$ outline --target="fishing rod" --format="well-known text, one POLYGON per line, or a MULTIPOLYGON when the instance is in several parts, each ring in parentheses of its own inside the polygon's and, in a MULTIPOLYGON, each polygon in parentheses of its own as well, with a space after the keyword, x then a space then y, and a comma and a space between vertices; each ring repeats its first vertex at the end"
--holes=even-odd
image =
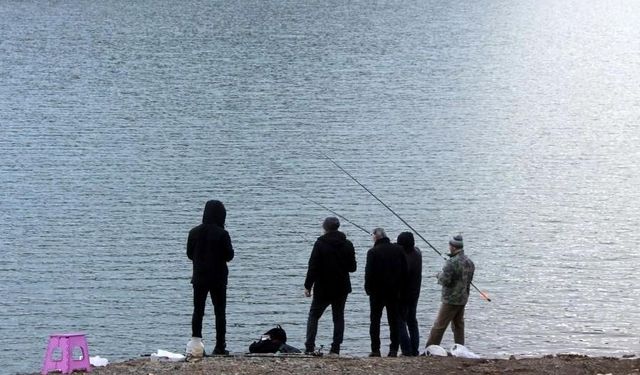
MULTIPOLYGON (((428 245, 439 255, 446 260, 448 259, 439 251, 405 220, 390 207, 365 186, 361 183, 352 175, 342 167, 335 161, 325 153, 321 151, 319 151, 323 156, 337 167, 354 181, 366 191, 393 214, 401 221, 428 245)), ((480 291, 475 284, 471 283, 471 287, 472 286, 480 293, 481 297, 489 302, 492 302, 488 295, 484 292, 480 291)))
POLYGON ((406 225, 410 229, 415 233, 440 256, 447 261, 447 258, 428 241, 416 230, 407 222, 401 217, 391 208, 384 202, 380 199, 370 190, 366 186, 361 183, 352 175, 326 154, 322 152, 320 152, 323 156, 331 162, 343 172, 359 185, 380 203, 392 213, 406 225))
POLYGON ((301 196, 303 198, 317 205, 330 212, 351 224, 366 233, 370 235, 372 233, 368 231, 368 230, 357 224, 351 221, 342 215, 327 207, 318 202, 315 201, 309 198, 301 196))
MULTIPOLYGON (((368 234, 372 234, 368 230, 350 220, 337 212, 316 201, 312 199, 302 195, 294 192, 294 194, 298 195, 299 197, 312 203, 330 212, 336 216, 342 219, 361 230, 368 234)), ((288 192, 283 190, 276 187, 272 187, 275 189, 284 192, 288 192)))

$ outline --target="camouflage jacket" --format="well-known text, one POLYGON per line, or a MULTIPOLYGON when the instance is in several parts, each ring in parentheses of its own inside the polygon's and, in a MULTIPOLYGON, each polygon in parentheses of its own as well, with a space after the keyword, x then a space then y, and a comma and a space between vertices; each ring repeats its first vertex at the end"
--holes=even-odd
POLYGON ((468 300, 470 290, 470 286, 472 281, 475 269, 474 263, 464 254, 464 251, 460 251, 458 254, 454 255, 448 260, 440 273, 438 273, 438 282, 442 287, 442 302, 453 305, 465 305, 468 300))

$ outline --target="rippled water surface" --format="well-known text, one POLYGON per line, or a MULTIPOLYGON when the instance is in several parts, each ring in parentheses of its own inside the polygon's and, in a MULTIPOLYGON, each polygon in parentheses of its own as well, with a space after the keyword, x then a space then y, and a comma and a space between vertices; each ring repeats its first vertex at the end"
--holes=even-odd
MULTIPOLYGON (((206 199, 224 200, 237 257, 231 262, 228 295, 228 347, 242 353, 257 336, 275 324, 283 324, 294 346, 302 347, 309 302, 302 294, 306 263, 323 218, 330 213, 300 196, 316 200, 367 229, 382 225, 394 238, 406 226, 321 155, 326 152, 443 252, 449 235, 463 231, 468 255, 477 263, 476 284, 492 296, 491 304, 473 294, 467 309, 467 344, 475 353, 492 357, 574 352, 595 355, 620 355, 640 352, 639 276, 640 165, 640 29, 637 25, 640 3, 619 1, 442 2, 438 1, 137 1, 0 1, 0 359, 3 373, 38 372, 49 333, 84 329, 88 334, 91 353, 116 361, 163 349, 182 353, 190 336, 190 264, 185 255, 186 232, 199 223, 206 199)), ((364 355, 368 350, 368 302, 361 285, 369 236, 344 220, 342 228, 355 244, 359 262, 346 312, 345 354, 364 355)), ((439 289, 433 277, 443 262, 425 243, 419 243, 424 253, 424 280, 418 316, 425 335, 439 304, 439 289)), ((320 323, 318 344, 330 344, 331 320, 327 314, 320 323)), ((206 346, 212 348, 213 322, 209 307, 204 329, 206 346)), ((442 344, 452 344, 449 332, 442 344)))

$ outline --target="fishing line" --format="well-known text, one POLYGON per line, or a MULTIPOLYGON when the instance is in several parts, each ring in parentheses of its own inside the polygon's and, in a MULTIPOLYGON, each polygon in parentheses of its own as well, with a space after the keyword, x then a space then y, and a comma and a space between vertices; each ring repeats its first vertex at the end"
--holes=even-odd
MULTIPOLYGON (((301 198, 310 202, 320 207, 342 219, 361 230, 366 233, 370 235, 371 234, 368 230, 345 217, 337 212, 318 202, 312 199, 302 195, 298 193, 291 192, 301 198)), ((290 192, 273 186, 270 186, 274 189, 283 192, 288 193, 290 192)))
MULTIPOLYGON (((370 190, 366 186, 361 183, 352 175, 342 167, 335 161, 325 153, 321 151, 319 151, 323 156, 337 167, 359 185, 400 220, 419 237, 428 245, 439 255, 446 260, 448 259, 439 251, 405 220, 384 202, 379 198, 370 190)), ((492 302, 488 295, 484 292, 480 291, 472 282, 471 284, 480 294, 483 299, 489 302, 492 302)))

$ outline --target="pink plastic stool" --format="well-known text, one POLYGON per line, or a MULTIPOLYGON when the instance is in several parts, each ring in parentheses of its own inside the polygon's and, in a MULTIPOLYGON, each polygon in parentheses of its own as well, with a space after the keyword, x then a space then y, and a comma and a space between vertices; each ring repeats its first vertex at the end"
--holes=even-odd
POLYGON ((52 371, 60 371, 64 374, 68 374, 76 370, 84 370, 87 372, 91 371, 89 356, 88 344, 84 332, 76 332, 74 333, 61 333, 51 334, 49 340, 45 355, 43 366, 41 374, 45 375, 52 371), (58 348, 62 358, 53 358, 53 355, 58 348), (74 358, 74 354, 78 354, 77 349, 81 350, 81 355, 79 359, 74 358))

